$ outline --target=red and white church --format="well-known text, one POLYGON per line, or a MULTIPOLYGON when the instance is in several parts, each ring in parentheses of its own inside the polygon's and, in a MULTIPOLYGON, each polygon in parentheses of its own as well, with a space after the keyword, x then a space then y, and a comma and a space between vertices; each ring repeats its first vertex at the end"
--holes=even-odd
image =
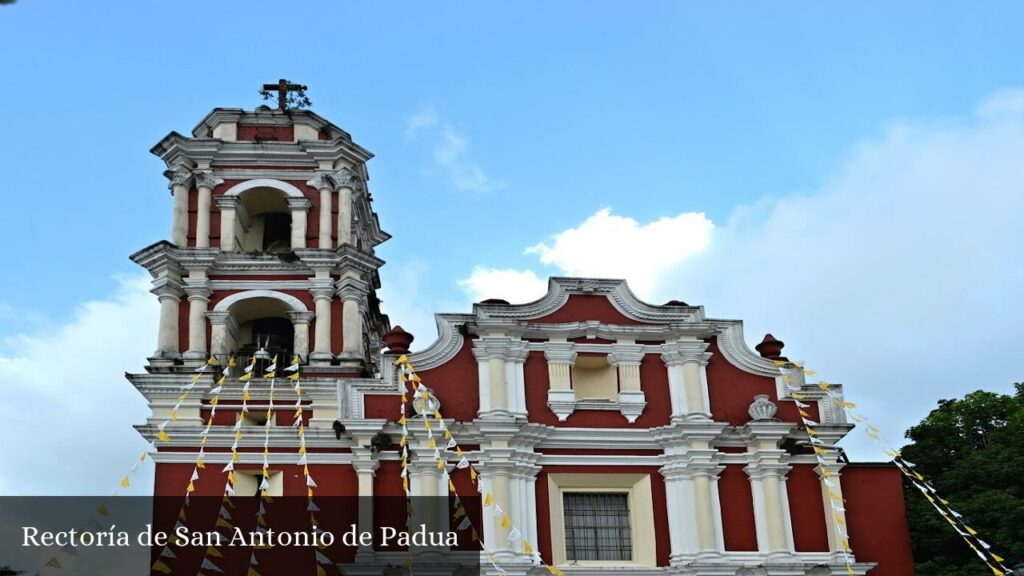
MULTIPOLYGON (((913 574, 900 471, 890 465, 849 462, 842 450, 830 447, 825 464, 816 459, 792 394, 798 389, 826 446, 832 446, 853 428, 833 397, 803 380, 800 366, 785 364, 798 386, 785 385, 779 367, 783 344, 769 335, 751 351, 739 321, 709 318, 702 307, 675 301, 660 305, 641 302, 621 279, 551 278, 545 297, 521 306, 494 299, 475 304, 469 313, 437 314, 438 338, 420 351, 408 351, 413 339, 380 311, 377 246, 390 238, 380 227, 367 183, 370 154, 344 131, 311 111, 263 107, 253 110, 215 108, 186 137, 173 131, 151 150, 165 162, 173 200, 172 235, 130 257, 150 272, 160 307, 159 343, 144 372, 127 376, 148 401, 153 415, 138 431, 152 441, 176 405, 165 443, 157 441, 155 495, 184 495, 201 445, 208 465, 195 482, 196 494, 221 496, 239 419, 243 430, 235 473, 236 489, 253 494, 261 482, 264 446, 269 446, 269 494, 306 495, 291 407, 298 401, 305 430, 306 460, 320 495, 402 496, 397 420, 402 386, 394 360, 406 354, 431 392, 484 486, 548 564, 572 576, 607 574, 753 575, 778 576, 848 574, 840 535, 848 534, 855 574, 902 576, 913 574), (232 354, 243 363, 251 357, 301 358, 302 397, 283 387, 272 400, 286 407, 267 419, 268 381, 256 377, 247 390, 249 411, 241 415, 242 387, 225 387, 212 406, 210 393, 194 393, 181 403, 181 391, 211 356, 223 365, 232 354), (838 492, 844 505, 830 505, 838 492)), ((478 510, 481 538, 505 571, 523 575, 542 568, 509 539, 509 528, 486 510, 478 510)), ((426 445, 411 432, 409 478, 413 494, 449 496, 426 445)), ((460 490, 474 490, 468 479, 452 476, 460 490)), ((358 522, 372 524, 372 510, 363 510, 358 522)))

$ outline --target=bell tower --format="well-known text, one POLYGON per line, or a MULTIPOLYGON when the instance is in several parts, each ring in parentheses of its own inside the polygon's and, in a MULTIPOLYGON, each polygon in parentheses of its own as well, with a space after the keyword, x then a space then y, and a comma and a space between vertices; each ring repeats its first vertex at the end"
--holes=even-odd
POLYGON ((276 110, 264 105, 251 112, 235 108, 214 108, 192 131, 190 138, 172 131, 150 150, 164 161, 172 200, 171 236, 130 256, 153 275, 153 292, 160 301, 160 321, 156 349, 148 363, 150 373, 189 372, 212 356, 221 364, 231 355, 277 354, 286 359, 298 354, 308 377, 369 377, 377 372, 382 335, 390 329, 388 318, 380 312, 376 291, 380 286, 378 270, 384 262, 375 255, 375 248, 390 237, 380 228, 368 188, 366 163, 373 155, 353 141, 348 133, 309 110, 288 108, 288 101, 283 95, 276 110))

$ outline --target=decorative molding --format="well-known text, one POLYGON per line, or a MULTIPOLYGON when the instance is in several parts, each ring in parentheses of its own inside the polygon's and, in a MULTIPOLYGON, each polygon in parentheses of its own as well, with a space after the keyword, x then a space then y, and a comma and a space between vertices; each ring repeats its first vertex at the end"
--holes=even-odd
POLYGON ((289 306, 295 312, 308 312, 306 305, 300 300, 292 295, 272 290, 251 290, 232 294, 219 301, 214 307, 214 311, 228 311, 232 305, 238 302, 255 298, 268 298, 277 300, 282 302, 289 306))
POLYGON ((223 183, 224 180, 214 175, 212 171, 208 170, 198 170, 194 172, 195 181, 197 188, 206 188, 210 190, 223 183))
POLYGON ((278 190, 293 198, 305 198, 303 192, 293 185, 289 183, 279 180, 266 178, 257 178, 237 184, 224 192, 223 197, 237 197, 249 190, 262 187, 271 188, 278 190))

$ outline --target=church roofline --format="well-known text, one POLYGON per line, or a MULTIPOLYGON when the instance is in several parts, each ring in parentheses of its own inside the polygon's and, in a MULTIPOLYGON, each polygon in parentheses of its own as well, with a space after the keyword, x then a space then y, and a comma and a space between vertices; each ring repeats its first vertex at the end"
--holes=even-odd
POLYGON ((475 303, 471 314, 435 314, 439 337, 425 349, 412 354, 412 360, 421 370, 438 366, 450 360, 462 347, 467 327, 473 325, 473 332, 500 331, 519 337, 535 337, 543 333, 554 334, 563 333, 572 337, 579 335, 599 335, 611 339, 627 337, 643 340, 660 336, 668 339, 717 337, 721 354, 733 365, 750 373, 775 378, 780 374, 778 367, 752 350, 744 340, 742 320, 706 319, 703 307, 676 304, 654 305, 642 301, 632 291, 625 280, 569 277, 550 277, 546 295, 535 301, 523 304, 510 304, 502 302, 485 302, 475 303), (624 326, 585 321, 547 324, 527 321, 546 316, 562 307, 572 295, 596 295, 606 297, 613 306, 626 317, 650 326, 634 325, 624 326))

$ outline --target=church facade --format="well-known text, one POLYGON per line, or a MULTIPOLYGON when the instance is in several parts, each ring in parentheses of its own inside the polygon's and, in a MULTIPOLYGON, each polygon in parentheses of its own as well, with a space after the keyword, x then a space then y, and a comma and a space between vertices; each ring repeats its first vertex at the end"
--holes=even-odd
MULTIPOLYGON (((480 537, 504 571, 526 574, 548 564, 568 574, 802 575, 855 574, 902 576, 913 573, 900 473, 892 466, 851 462, 833 445, 852 429, 839 405, 782 355, 782 343, 767 335, 754 351, 747 345, 740 321, 709 318, 702 307, 674 301, 659 305, 642 302, 619 279, 551 278, 546 296, 527 305, 487 299, 465 313, 437 315, 438 338, 420 351, 409 351, 412 338, 380 311, 377 246, 388 239, 373 208, 366 163, 373 156, 342 130, 309 110, 215 108, 186 136, 172 132, 151 150, 166 163, 173 208, 171 236, 131 256, 151 273, 160 310, 157 347, 144 372, 127 377, 148 400, 153 415, 137 430, 157 445, 155 495, 222 495, 231 462, 234 491, 305 496, 311 474, 319 496, 401 496, 406 475, 413 495, 450 496, 421 431, 408 431, 410 460, 404 473, 398 446, 402 380, 396 359, 409 359, 479 478, 478 485, 516 522, 512 529, 490 508, 473 511, 480 520, 480 537), (303 393, 297 396, 286 386, 272 393, 266 378, 238 384, 246 363, 299 360, 303 393), (231 356, 238 359, 214 397, 210 378, 191 394, 181 394, 207 365, 228 366, 231 356), (827 450, 825 465, 815 455, 800 410, 808 415, 827 450), (535 543, 536 553, 525 553, 519 539, 535 543), (302 421, 304 438, 296 434, 293 417, 302 421), (197 453, 207 464, 197 473, 197 453)), ((477 489, 467 477, 451 475, 460 492, 477 489)), ((360 514, 360 524, 373 524, 372 510, 360 514)))

